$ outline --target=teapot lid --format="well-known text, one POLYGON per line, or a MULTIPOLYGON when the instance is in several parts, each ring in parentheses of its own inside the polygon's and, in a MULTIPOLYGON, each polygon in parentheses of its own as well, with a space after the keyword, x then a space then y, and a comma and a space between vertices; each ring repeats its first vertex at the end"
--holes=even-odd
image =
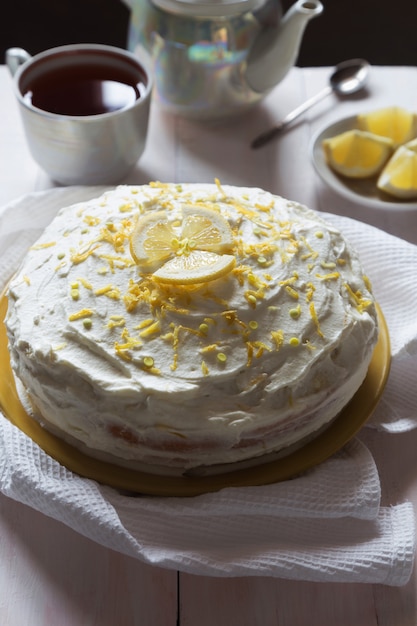
POLYGON ((152 0, 153 4, 159 8, 178 15, 200 17, 216 17, 236 15, 249 11, 253 11, 263 5, 265 0, 152 0))

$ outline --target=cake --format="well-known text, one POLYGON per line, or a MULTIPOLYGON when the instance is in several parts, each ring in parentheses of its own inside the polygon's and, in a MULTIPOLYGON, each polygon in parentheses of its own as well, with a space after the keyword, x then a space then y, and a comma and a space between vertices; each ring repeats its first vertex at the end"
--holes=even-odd
POLYGON ((378 334, 376 306, 357 254, 341 233, 313 210, 260 189, 215 184, 182 184, 154 183, 138 186, 121 185, 94 199, 61 209, 29 252, 9 285, 6 323, 11 364, 23 405, 43 427, 87 454, 121 466, 157 474, 183 475, 260 463, 300 445, 331 423, 358 390, 366 375, 378 334))

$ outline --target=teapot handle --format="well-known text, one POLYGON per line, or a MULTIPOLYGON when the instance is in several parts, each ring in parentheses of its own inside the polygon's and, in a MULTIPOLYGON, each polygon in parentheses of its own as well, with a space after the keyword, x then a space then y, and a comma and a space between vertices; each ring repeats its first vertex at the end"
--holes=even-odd
POLYGON ((32 57, 27 51, 22 48, 17 47, 13 47, 6 50, 5 54, 5 58, 6 64, 12 76, 14 76, 20 66, 22 65, 32 57))

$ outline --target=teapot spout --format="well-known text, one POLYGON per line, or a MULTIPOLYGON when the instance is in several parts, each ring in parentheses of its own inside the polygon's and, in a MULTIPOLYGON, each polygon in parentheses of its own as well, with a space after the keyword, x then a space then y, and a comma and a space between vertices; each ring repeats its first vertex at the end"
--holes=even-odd
POLYGON ((298 0, 294 5, 290 7, 283 17, 278 27, 267 27, 262 29, 255 40, 247 59, 246 79, 251 89, 256 92, 265 94, 281 81, 296 62, 303 34, 308 22, 314 17, 320 15, 323 10, 323 6, 319 0, 298 0))

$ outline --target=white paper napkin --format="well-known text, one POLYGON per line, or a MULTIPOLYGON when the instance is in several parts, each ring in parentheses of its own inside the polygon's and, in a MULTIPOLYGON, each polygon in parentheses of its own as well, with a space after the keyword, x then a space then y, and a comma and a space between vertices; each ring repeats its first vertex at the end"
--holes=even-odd
MULTIPOLYGON (((0 490, 6 495, 63 522, 78 532, 103 545, 150 563, 191 573, 220 576, 273 576, 300 580, 346 582, 368 582, 402 586, 409 579, 413 566, 415 546, 414 511, 409 502, 380 508, 380 486, 377 469, 369 450, 356 438, 330 459, 296 479, 262 487, 232 488, 192 498, 132 497, 74 474, 49 457, 32 441, 0 415, 0 490)), ((374 228, 345 218, 327 215, 328 219, 340 228, 358 249, 390 328, 393 353, 392 373, 382 400, 373 417, 372 425, 389 432, 399 432, 417 427, 417 326, 416 321, 417 295, 407 288, 407 300, 401 296, 409 285, 409 269, 417 266, 417 248, 374 228)), ((100 194, 101 189, 70 188, 32 194, 6 207, 0 215, 0 256, 4 273, 0 280, 0 286, 7 281, 28 247, 60 207, 100 194)))

